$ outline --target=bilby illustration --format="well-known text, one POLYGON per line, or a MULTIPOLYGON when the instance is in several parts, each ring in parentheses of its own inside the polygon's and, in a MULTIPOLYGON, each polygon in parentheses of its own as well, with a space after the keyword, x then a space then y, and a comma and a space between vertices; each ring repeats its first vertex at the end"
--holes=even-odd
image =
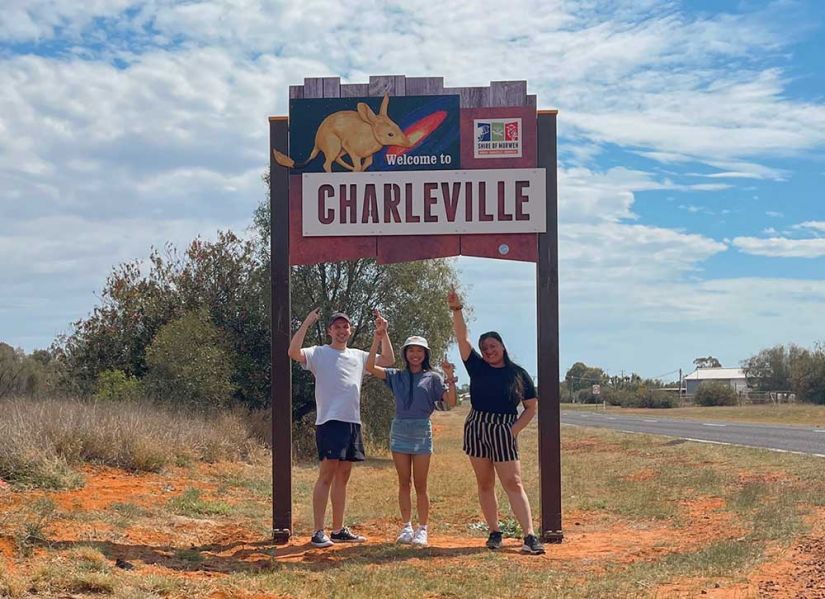
POLYGON ((324 154, 324 170, 331 173, 333 161, 350 171, 359 172, 366 170, 373 163, 373 154, 379 151, 382 147, 391 145, 410 148, 413 144, 397 124, 388 117, 387 112, 389 97, 385 94, 377 116, 367 104, 359 102, 356 111, 349 110, 339 111, 331 114, 322 121, 316 133, 314 146, 307 160, 302 163, 296 164, 293 159, 277 150, 273 150, 276 162, 281 165, 290 168, 301 168, 316 158, 320 151, 324 154), (343 155, 349 155, 352 165, 343 160, 343 155))

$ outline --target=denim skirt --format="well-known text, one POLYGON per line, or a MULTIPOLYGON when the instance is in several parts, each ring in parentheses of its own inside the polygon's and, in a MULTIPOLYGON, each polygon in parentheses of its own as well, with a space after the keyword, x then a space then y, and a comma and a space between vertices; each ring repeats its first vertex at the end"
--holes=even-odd
POLYGON ((407 454, 431 454, 433 450, 432 435, 432 426, 429 418, 421 419, 404 419, 394 418, 392 422, 390 434, 390 448, 392 452, 407 454))

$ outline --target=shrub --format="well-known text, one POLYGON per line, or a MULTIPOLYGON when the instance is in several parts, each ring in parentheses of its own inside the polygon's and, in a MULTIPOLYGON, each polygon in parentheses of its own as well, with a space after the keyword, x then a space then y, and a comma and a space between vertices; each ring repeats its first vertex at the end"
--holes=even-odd
POLYGON ((366 452, 370 454, 384 454, 388 451, 390 427, 395 414, 395 403, 391 392, 382 382, 370 376, 364 381, 361 399, 361 408, 362 430, 366 452))
POLYGON ((121 370, 107 370, 100 373, 98 377, 94 399, 102 401, 133 401, 138 399, 141 394, 141 385, 138 379, 130 376, 121 370))
POLYGON ((728 406, 737 405, 738 401, 738 396, 734 389, 728 385, 721 383, 708 383, 706 382, 699 385, 695 398, 695 404, 702 406, 728 406))
POLYGON ((148 393, 155 399, 178 406, 185 406, 191 408, 210 409, 227 405, 234 389, 230 381, 232 368, 229 354, 221 347, 219 331, 212 322, 206 310, 202 309, 187 314, 161 327, 146 352, 148 371, 145 381, 148 393))
POLYGON ((658 391, 640 386, 631 396, 627 403, 622 405, 625 407, 633 407, 659 409, 673 408, 678 406, 678 398, 665 392, 658 391))
POLYGON ((589 387, 587 388, 578 390, 576 394, 576 403, 587 404, 595 404, 602 403, 603 399, 601 395, 594 395, 589 387))
POLYGON ((619 389, 611 387, 602 387, 601 392, 604 401, 610 405, 628 407, 632 402, 633 393, 626 389, 619 389))

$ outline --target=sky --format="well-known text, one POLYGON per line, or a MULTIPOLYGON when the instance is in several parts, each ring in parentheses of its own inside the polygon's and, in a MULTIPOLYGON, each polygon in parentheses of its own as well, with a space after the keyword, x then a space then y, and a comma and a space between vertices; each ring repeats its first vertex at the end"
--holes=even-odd
MULTIPOLYGON (((288 113, 288 86, 316 76, 340 76, 343 83, 366 83, 371 75, 442 76, 449 87, 487 85, 494 80, 526 80, 540 107, 559 109, 559 235, 561 376, 576 360, 608 370, 673 380, 679 368, 689 373, 694 357, 712 355, 733 368, 762 348, 785 342, 809 347, 825 338, 825 5, 819 0, 557 0, 494 2, 471 0, 439 3, 219 0, 176 2, 158 0, 4 0, 0 24, 0 340, 28 351, 45 347, 93 309, 110 269, 170 242, 183 248, 194 238, 214 239, 218 230, 246 231, 265 192, 261 177, 268 164, 268 116, 288 113)), ((470 333, 499 329, 513 358, 536 373, 535 265, 460 257, 456 262, 475 314, 470 333)))

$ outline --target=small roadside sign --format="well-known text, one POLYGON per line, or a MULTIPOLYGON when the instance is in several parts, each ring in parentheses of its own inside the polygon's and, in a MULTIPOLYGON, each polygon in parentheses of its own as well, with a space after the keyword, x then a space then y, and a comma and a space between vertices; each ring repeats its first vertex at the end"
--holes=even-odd
POLYGON ((595 384, 593 385, 592 386, 592 394, 597 396, 600 395, 600 386, 599 384, 595 384))

